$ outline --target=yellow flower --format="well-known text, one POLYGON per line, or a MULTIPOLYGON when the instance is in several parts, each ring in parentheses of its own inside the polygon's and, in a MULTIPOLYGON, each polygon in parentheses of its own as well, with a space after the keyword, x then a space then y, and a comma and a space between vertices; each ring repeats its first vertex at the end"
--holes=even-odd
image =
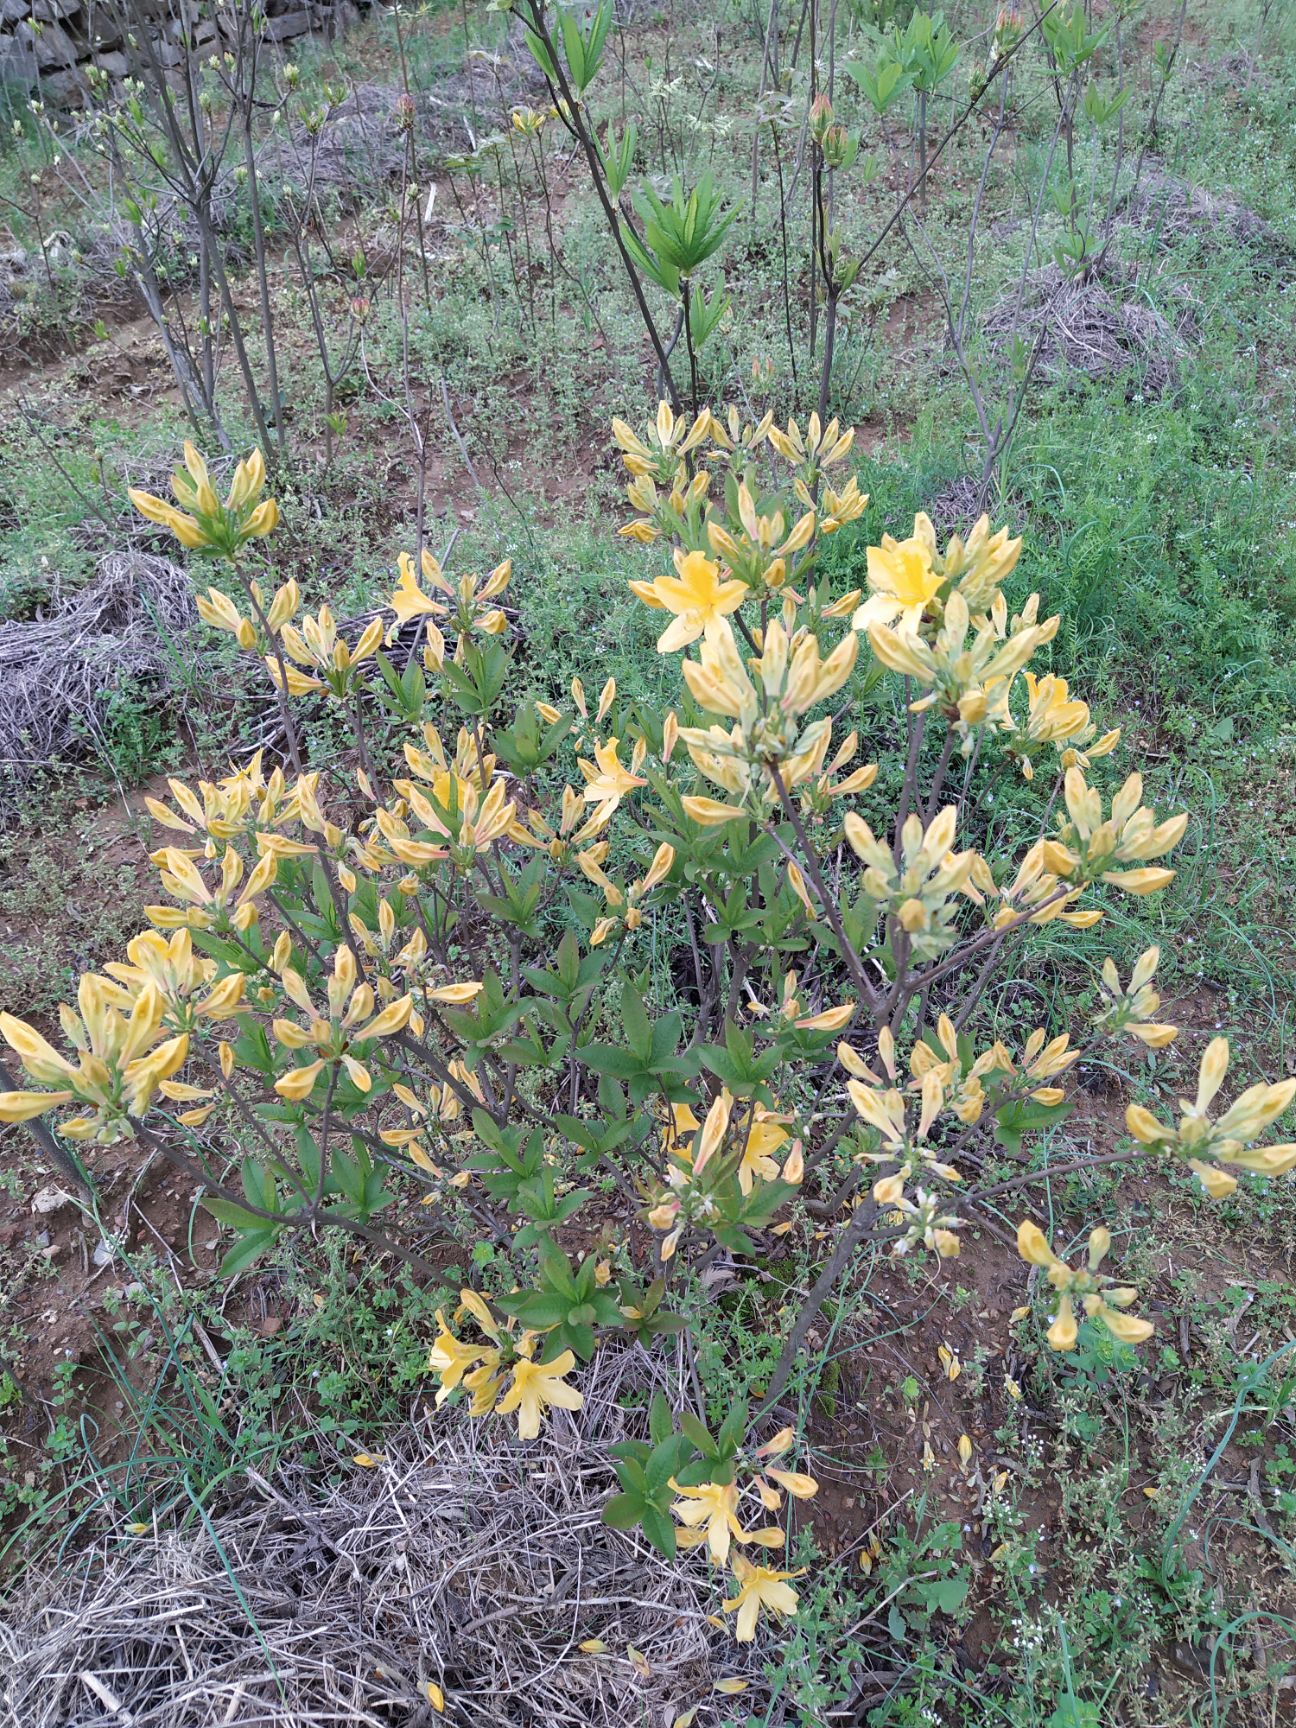
POLYGON ((1222 1198, 1236 1188, 1236 1177, 1218 1166, 1222 1164, 1264 1175, 1282 1174, 1296 1166, 1296 1142, 1260 1147, 1251 1144, 1286 1110, 1296 1096, 1296 1076, 1277 1083, 1259 1083, 1245 1090, 1225 1112, 1212 1120, 1208 1111, 1224 1080, 1229 1061, 1229 1040, 1218 1036, 1210 1041, 1201 1062, 1195 1101, 1180 1100, 1181 1117, 1177 1128, 1167 1127, 1143 1107, 1132 1103, 1126 1110, 1126 1126, 1133 1137, 1148 1146, 1164 1146, 1185 1159, 1212 1198, 1222 1198))
POLYGON ((1044 842, 1042 863, 1059 877, 1080 882, 1101 880, 1138 896, 1157 891, 1172 881, 1175 871, 1165 868, 1114 869, 1115 864, 1143 864, 1172 850, 1184 836, 1188 818, 1186 813, 1158 823, 1151 808, 1142 805, 1143 782, 1140 775, 1132 773, 1112 800, 1109 816, 1104 820, 1102 795, 1087 784, 1079 766, 1068 769, 1064 781, 1066 815, 1058 820, 1057 839, 1044 842))
POLYGON ((823 513, 819 521, 820 532, 829 535, 862 516, 869 503, 869 496, 861 493, 853 475, 839 492, 825 485, 822 502, 823 513))
POLYGON ((1052 674, 1038 679, 1029 670, 1023 674, 1030 699, 1025 724, 1019 727, 1010 715, 1009 692, 1005 689, 997 706, 1003 728, 1011 734, 1008 751, 1017 758, 1027 781, 1034 777, 1033 756, 1050 743, 1056 748, 1063 769, 1088 767, 1091 761, 1111 753, 1120 739, 1120 728, 1113 729, 1097 739, 1088 704, 1070 696, 1066 679, 1052 674))
POLYGON ((713 429, 713 418, 707 409, 702 409, 691 423, 674 414, 668 402, 662 401, 658 406, 655 422, 649 428, 647 438, 642 440, 623 420, 614 418, 611 424, 614 439, 622 451, 626 468, 635 476, 647 475, 668 480, 687 454, 701 443, 713 429))
POLYGON ((756 1180, 773 1181, 779 1178, 780 1168, 772 1154, 780 1149, 788 1140, 789 1136, 781 1121, 762 1105, 756 1104, 740 1162, 737 1169, 737 1176, 741 1192, 746 1195, 751 1193, 756 1180))
POLYGON ((594 764, 578 758, 578 765, 587 783, 583 795, 585 801, 616 807, 627 793, 647 783, 643 777, 622 765, 619 759, 620 740, 613 737, 594 748, 594 764))
POLYGON ((802 471, 802 478, 806 479, 806 470, 816 471, 842 462, 853 447, 855 432, 852 427, 841 432, 837 418, 822 427, 818 413, 811 412, 804 436, 795 420, 791 420, 785 431, 772 424, 768 428, 769 442, 782 458, 802 471))
POLYGON ((696 640, 710 624, 739 608, 750 592, 742 582, 721 580, 720 566, 698 551, 686 552, 677 548, 673 557, 677 575, 659 577, 654 582, 632 581, 629 585, 632 591, 650 607, 667 610, 675 615, 658 640, 657 647, 660 653, 672 652, 696 640))
POLYGON ((736 1555, 733 1570, 739 1594, 722 1602, 726 1612, 738 1611, 734 1638, 738 1642, 753 1641, 759 1613, 762 1608, 784 1617, 796 1616, 800 1597, 787 1581, 800 1575, 797 1571, 781 1571, 751 1563, 741 1555, 736 1555))
POLYGON ((563 1377, 576 1365, 574 1353, 567 1349, 545 1365, 520 1358, 514 1363, 512 1384, 496 1406, 500 1415, 518 1411, 518 1434, 520 1439, 529 1440, 538 1437, 544 1407, 555 1406, 570 1410, 580 1409, 584 1401, 580 1392, 564 1383, 563 1377))
POLYGON ((219 884, 210 888, 192 859, 180 848, 168 847, 151 856, 159 865, 162 888, 182 907, 147 906, 145 910, 152 923, 163 929, 191 928, 246 931, 257 921, 257 898, 274 884, 278 869, 278 858, 273 851, 266 851, 244 882, 244 862, 231 846, 226 848, 222 858, 219 884))
MULTIPOLYGON (((389 597, 388 604, 396 616, 396 628, 415 617, 426 615, 436 617, 445 615, 447 608, 442 602, 432 599, 421 590, 411 555, 402 552, 398 558, 399 580, 396 588, 389 597)), ((440 567, 426 550, 422 555, 426 571, 440 575, 440 567)))
POLYGON ((766 1466, 766 1474, 775 1481, 795 1499, 811 1499, 817 1494, 819 1485, 814 1478, 804 1473, 789 1471, 766 1466))
POLYGON ((438 1328, 438 1334, 430 1351, 427 1365, 430 1371, 436 1373, 441 1382, 435 1401, 439 1406, 454 1388, 462 1382, 465 1375, 488 1354, 488 1346, 462 1344, 449 1330, 442 1311, 438 1309, 435 1316, 438 1328))
POLYGON ((288 661, 281 672, 278 657, 268 655, 265 662, 275 688, 286 688, 289 695, 300 695, 323 689, 339 699, 347 696, 355 681, 355 669, 378 650, 383 640, 382 617, 372 618, 353 647, 339 635, 332 609, 325 604, 316 616, 305 616, 300 629, 286 624, 279 635, 288 661))
POLYGON ((113 980, 86 973, 78 984, 78 1014, 65 1004, 60 1009, 60 1022, 79 1059, 75 1064, 59 1054, 35 1029, 8 1013, 0 1013, 0 1034, 16 1053, 27 1076, 55 1090, 44 1092, 17 1091, 0 1094, 0 1121, 23 1121, 75 1100, 90 1107, 90 1113, 61 1122, 58 1131, 68 1138, 111 1143, 132 1132, 127 1118, 142 1116, 163 1082, 170 1080, 187 1058, 189 1039, 185 1033, 158 1042, 163 1026, 164 1002, 156 985, 149 979, 135 995, 113 980))
POLYGON ((238 464, 226 501, 222 505, 212 485, 205 461, 190 442, 184 445, 185 472, 172 475, 172 490, 180 509, 143 490, 132 488, 127 492, 134 507, 148 519, 167 527, 188 549, 206 549, 232 557, 246 541, 269 534, 278 523, 278 508, 273 498, 258 502, 265 483, 265 464, 258 450, 238 464))
POLYGON ((699 1533, 697 1540, 705 1540, 710 1558, 717 1566, 724 1566, 729 1558, 731 1537, 744 1540, 745 1534, 737 1516, 738 1488, 735 1483, 722 1484, 713 1482, 694 1487, 676 1487, 680 1497, 672 1505, 672 1511, 680 1524, 699 1533))
POLYGON ((853 614, 852 629, 865 632, 875 623, 890 625, 902 618, 911 624, 918 622, 928 604, 938 593, 943 579, 932 565, 932 546, 916 536, 899 543, 887 534, 880 545, 867 548, 867 577, 872 596, 853 614))
POLYGON ((1100 1030, 1110 1033, 1127 1032, 1150 1048, 1161 1049, 1177 1037, 1178 1027, 1150 1019, 1160 1006, 1160 996, 1151 984, 1159 961, 1159 950, 1155 945, 1145 951, 1136 963, 1127 988, 1122 989, 1115 961, 1110 957, 1105 959, 1101 970, 1102 988, 1107 1004, 1095 1017, 1094 1023, 1100 1030))
POLYGON ((1041 1229, 1028 1219, 1018 1226, 1017 1247, 1022 1259, 1046 1272, 1050 1284, 1060 1293, 1056 1313, 1046 1335, 1048 1344, 1055 1351, 1070 1352, 1078 1342, 1078 1323, 1073 1303, 1078 1297, 1087 1316, 1098 1319, 1120 1341, 1132 1344, 1144 1342, 1155 1331, 1152 1324, 1122 1311, 1137 1297, 1137 1291, 1100 1274, 1099 1267, 1111 1245, 1110 1231, 1100 1226, 1090 1233, 1086 1264, 1081 1270, 1072 1269, 1054 1253, 1041 1229))
POLYGON ((950 946, 957 938, 955 895, 979 898, 970 881, 976 854, 971 851, 951 852, 956 835, 958 808, 950 804, 925 827, 917 814, 910 814, 902 828, 898 863, 891 849, 878 840, 867 823, 855 812, 849 812, 843 821, 847 843, 866 866, 860 881, 865 893, 907 933, 913 956, 929 959, 950 946))
POLYGON ((1021 615, 1009 620, 1002 595, 997 596, 989 614, 973 618, 962 592, 954 591, 945 604, 941 625, 930 643, 917 631, 909 613, 895 627, 875 620, 867 624, 866 633, 876 658, 885 666, 915 680, 931 692, 911 705, 915 713, 935 705, 962 737, 965 751, 971 748, 970 731, 997 718, 1011 679, 1038 648, 1052 639, 1060 625, 1060 615, 1037 623, 1038 595, 1031 595, 1021 615))

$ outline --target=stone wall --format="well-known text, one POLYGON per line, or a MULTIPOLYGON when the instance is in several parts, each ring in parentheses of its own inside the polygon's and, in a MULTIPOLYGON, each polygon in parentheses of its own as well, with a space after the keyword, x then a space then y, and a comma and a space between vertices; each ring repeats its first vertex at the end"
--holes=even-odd
MULTIPOLYGON (((162 64, 174 68, 182 62, 186 38, 201 52, 212 52, 235 29, 234 18, 245 9, 248 0, 225 0, 224 4, 199 3, 195 0, 0 0, 0 84, 7 86, 10 95, 39 92, 48 102, 77 103, 86 95, 85 69, 93 63, 115 80, 132 72, 137 51, 130 41, 148 30, 162 64)), ((316 31, 331 37, 355 19, 372 0, 261 0, 263 40, 282 44, 316 31)))

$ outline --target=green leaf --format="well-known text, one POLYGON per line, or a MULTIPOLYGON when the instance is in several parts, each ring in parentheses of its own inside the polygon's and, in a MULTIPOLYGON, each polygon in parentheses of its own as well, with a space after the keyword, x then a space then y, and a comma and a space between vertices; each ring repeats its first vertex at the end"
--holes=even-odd
POLYGON ((960 1574, 953 1577, 935 1581, 925 1587, 925 1592, 931 1605, 938 1611, 949 1614, 956 1612, 962 1605, 967 1595, 970 1581, 968 1575, 960 1574))
POLYGON ((621 1007, 622 1022, 629 1048, 643 1066, 651 1061, 654 1051, 654 1028, 648 1016, 641 995, 627 984, 623 991, 621 1007))
POLYGON ((639 1523, 644 1504, 642 1499, 627 1493, 622 1493, 613 1496, 604 1507, 601 1514, 603 1523, 613 1529, 626 1530, 636 1527, 639 1523))
POLYGON ((221 1272, 223 1276, 229 1277, 249 1266, 272 1246, 279 1232, 274 1228, 267 1228, 243 1234, 222 1259, 221 1272))
POLYGON ((668 1513, 649 1503, 643 1509, 641 1525, 650 1543, 667 1559, 673 1559, 676 1552, 676 1535, 675 1526, 668 1513))
POLYGON ((686 1411, 679 1416, 679 1425, 681 1430, 704 1457, 717 1460, 721 1455, 719 1447, 703 1422, 694 1413, 686 1411))
POLYGON ((254 1230, 259 1231, 266 1229, 268 1222, 235 1203, 219 1197, 204 1197, 201 1203, 204 1208, 222 1224, 240 1231, 254 1230))

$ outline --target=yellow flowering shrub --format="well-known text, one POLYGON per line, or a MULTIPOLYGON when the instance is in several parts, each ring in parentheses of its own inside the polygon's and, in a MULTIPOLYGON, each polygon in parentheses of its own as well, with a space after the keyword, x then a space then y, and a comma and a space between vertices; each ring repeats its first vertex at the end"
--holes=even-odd
MULTIPOLYGON (((836 423, 746 423, 734 409, 680 417, 664 403, 646 428, 614 422, 646 573, 631 584, 662 656, 678 657, 677 699, 662 713, 625 701, 614 679, 524 697, 512 651, 511 566, 451 578, 428 552, 402 556, 384 608, 361 628, 274 575, 266 540, 278 519, 259 454, 239 464, 224 500, 190 446, 173 504, 132 493, 136 506, 205 562, 199 615, 262 664, 282 714, 286 750, 152 800, 160 894, 145 929, 61 1011, 62 1050, 10 1014, 0 1024, 30 1087, 0 1096, 0 1120, 40 1117, 85 1148, 133 1139, 198 1182, 233 1241, 226 1267, 242 1268, 289 1230, 331 1226, 421 1265, 403 1218, 459 1238, 475 1229, 504 1245, 509 1272, 440 1313, 427 1364, 438 1393, 533 1440, 556 1409, 579 1421, 578 1369, 611 1333, 648 1341, 685 1324, 669 1303, 679 1273, 716 1248, 749 1252, 754 1232, 787 1231, 802 1186, 837 1187, 835 1238, 756 1410, 739 1399, 715 1434, 697 1412, 654 1400, 644 1437, 620 1446, 609 1524, 640 1529, 665 1554, 696 1545, 733 1584, 718 1596, 739 1640, 753 1638, 760 1613, 796 1614, 795 1574, 760 1557, 787 1544, 786 1504, 815 1494, 791 1427, 767 1434, 808 1327, 856 1244, 871 1236, 889 1254, 955 1258, 982 1205, 978 1175, 994 1142, 1011 1153, 1062 1116, 1072 1070, 1106 1040, 1168 1045, 1150 947, 1124 983, 1113 958, 1102 964, 1089 1017, 999 1038, 981 1032, 976 1011, 988 983, 1032 929, 1091 930, 1114 901, 1164 889, 1188 816, 1149 808, 1138 773, 1103 778, 1120 740, 1062 680, 1033 664, 1060 627, 1037 596, 1008 600, 1023 543, 985 520, 941 548, 928 518, 868 549, 861 587, 838 593, 821 569, 823 546, 869 505, 847 468, 853 434, 836 423), (983 776, 1040 782, 1037 829, 1007 839, 978 812, 983 776), (612 1240, 582 1218, 596 1172, 612 1175, 640 1223, 612 1240), (344 775, 313 764, 310 732, 325 709, 354 728, 344 775), (671 932, 688 984, 664 996, 645 986, 646 943, 671 932)), ((1296 1095, 1296 1079, 1251 1087, 1214 1115, 1229 1053, 1217 1038, 1175 1126, 1130 1103, 1128 1157, 1183 1159, 1210 1196, 1296 1165, 1296 1145, 1258 1143, 1296 1095)), ((1078 1268, 1025 1219, 1017 1247, 1057 1295, 1048 1344, 1069 1351, 1088 1321, 1132 1345, 1151 1334, 1134 1287, 1100 1271, 1112 1243, 1100 1227, 1078 1268)))

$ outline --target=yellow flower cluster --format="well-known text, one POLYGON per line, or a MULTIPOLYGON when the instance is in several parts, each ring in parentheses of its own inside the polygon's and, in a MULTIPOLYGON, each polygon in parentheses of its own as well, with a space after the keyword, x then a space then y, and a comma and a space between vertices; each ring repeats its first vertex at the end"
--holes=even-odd
POLYGON ((1208 1114, 1228 1070, 1230 1050, 1226 1037, 1212 1038, 1201 1060, 1197 1092, 1194 1101, 1180 1100, 1181 1116, 1177 1127, 1167 1127, 1144 1107, 1132 1103, 1126 1111, 1126 1126, 1141 1144, 1169 1150, 1186 1160, 1211 1198, 1223 1198, 1237 1187, 1237 1177, 1222 1165, 1273 1177, 1296 1167, 1296 1142, 1261 1147, 1253 1144, 1283 1113, 1296 1097, 1296 1076, 1276 1083, 1259 1083, 1244 1090, 1230 1107, 1214 1119, 1208 1114))
POLYGON ((844 817, 845 838, 865 866, 861 887, 882 913, 893 915, 908 938, 913 956, 928 959, 948 949, 957 939, 958 896, 977 897, 971 881, 975 855, 971 850, 953 853, 958 811, 950 804, 925 826, 919 816, 911 813, 902 827, 898 857, 875 836, 868 823, 853 810, 844 817))
MULTIPOLYGON (((363 824, 354 856, 364 869, 375 872, 393 859, 420 872, 449 857, 458 868, 471 869, 477 857, 515 829, 516 808, 493 755, 482 755, 476 737, 464 728, 459 730, 453 757, 448 754, 436 726, 427 721, 422 731, 424 750, 407 741, 404 747, 404 758, 415 779, 400 778, 392 781, 397 800, 377 808, 363 824)), ((410 892, 417 890, 417 874, 410 880, 410 892)))
POLYGON ((659 1192, 646 1217, 652 1228, 666 1232, 659 1249, 662 1261, 671 1259, 687 1226, 704 1224, 714 1211, 714 1183, 735 1176, 741 1195, 750 1195, 756 1183, 780 1180, 792 1186, 800 1183, 804 1169, 801 1141, 793 1141, 781 1167, 774 1155, 790 1142, 787 1116, 758 1102, 741 1105, 735 1114, 735 1099, 727 1088, 720 1089, 701 1124, 688 1102, 672 1104, 660 1138, 666 1167, 659 1192))
POLYGON ((265 463, 258 450, 238 464, 228 494, 222 503, 212 484, 206 463, 191 443, 184 444, 185 470, 172 475, 172 490, 179 508, 148 492, 132 488, 128 494, 133 505, 145 518, 168 528, 186 548, 234 556, 246 542, 270 534, 279 521, 277 502, 261 497, 265 484, 265 463))
POLYGON ((733 1550, 733 1544, 768 1549, 784 1547, 788 1537, 778 1525, 746 1526, 739 1513, 746 1497, 752 1494, 766 1513, 780 1510, 784 1493, 797 1500, 810 1500, 818 1491, 818 1482, 810 1475, 773 1466, 768 1460, 785 1452, 793 1442, 793 1431, 788 1427, 759 1449, 751 1461, 753 1473, 746 1486, 733 1479, 682 1486, 672 1478, 677 1497, 670 1508, 679 1525, 677 1540, 682 1547, 705 1547, 714 1566, 733 1570, 737 1593, 722 1604, 725 1612, 736 1612, 735 1642, 752 1641, 762 1608, 784 1618, 796 1615, 800 1599, 788 1582, 805 1570, 780 1570, 760 1564, 733 1550))
MULTIPOLYGON (((852 476, 837 491, 824 480, 827 471, 843 463, 852 448, 855 433, 833 421, 824 427, 813 413, 804 435, 794 420, 782 431, 767 413, 757 424, 744 426, 733 407, 722 417, 705 408, 687 423, 662 402, 654 422, 641 437, 622 420, 613 420, 613 433, 632 478, 627 497, 639 515, 619 531, 647 545, 665 537, 679 541, 675 562, 683 591, 664 577, 655 582, 631 582, 632 591, 648 605, 696 615, 701 598, 712 611, 722 591, 727 610, 734 610, 745 598, 779 591, 794 578, 802 552, 812 561, 816 537, 829 535, 861 516, 869 503, 852 476), (771 449, 790 466, 793 498, 803 513, 794 520, 791 501, 763 508, 756 486, 754 460, 771 449), (729 477, 722 510, 710 501, 713 467, 725 468, 729 477), (721 579, 707 553, 721 560, 726 575, 721 579), (738 582, 745 592, 734 597, 728 586, 738 582)), ((686 624, 669 626, 659 646, 664 653, 695 639, 701 630, 686 624)))
POLYGON ((1138 896, 1162 890, 1176 874, 1169 868, 1148 866, 1146 861, 1164 856, 1180 842, 1187 827, 1186 812, 1158 823, 1153 811, 1142 804, 1143 779, 1136 773, 1130 775, 1112 800, 1109 815, 1104 819, 1102 795, 1086 782, 1079 766, 1067 770, 1064 782, 1066 815, 1059 823, 1056 839, 1044 842, 1043 864, 1061 878, 1081 883, 1100 880, 1138 896), (1135 864, 1138 868, 1121 870, 1113 867, 1119 864, 1135 864))
POLYGON ((423 591, 411 555, 403 552, 398 559, 399 581, 388 602, 396 618, 387 635, 392 640, 400 626, 419 616, 427 616, 428 670, 439 669, 444 655, 444 638, 436 620, 444 619, 457 638, 456 658, 462 661, 464 639, 474 632, 496 637, 507 629, 507 615, 493 603, 505 593, 512 575, 511 559, 504 562, 484 578, 467 573, 454 584, 444 574, 440 562, 425 548, 420 555, 420 571, 424 580, 442 599, 423 591))
POLYGON ((1076 1347, 1079 1324, 1073 1307, 1077 1298, 1087 1316, 1098 1319, 1121 1343, 1142 1343, 1153 1334, 1153 1324, 1124 1312, 1137 1299, 1137 1288, 1119 1285, 1097 1271, 1112 1244, 1110 1234, 1105 1227, 1097 1227, 1089 1236, 1086 1265, 1078 1271, 1070 1267, 1054 1253, 1040 1227, 1028 1220, 1020 1223, 1017 1234, 1017 1252, 1030 1264, 1044 1270, 1052 1287, 1059 1292, 1057 1312, 1046 1336, 1051 1349, 1068 1352, 1076 1347))
MULTIPOLYGON (((873 1184, 873 1196, 879 1205, 899 1210, 907 1220, 917 1216, 906 1207, 906 1186, 916 1179, 958 1182, 962 1176, 931 1144, 932 1131, 947 1109, 964 1129, 979 1123, 986 1108, 1011 1093, 1049 1106, 1061 1102, 1064 1093, 1047 1082, 1067 1071, 1080 1057, 1065 1032, 1049 1040, 1043 1027, 1029 1034, 1018 1063, 1000 1039, 976 1057, 960 1048, 958 1033, 947 1013, 939 1015, 934 1042, 919 1040, 910 1051, 908 1081, 899 1079, 894 1036, 885 1025, 878 1034, 877 1057, 883 1071, 880 1075, 845 1041, 837 1046, 837 1058, 850 1077, 846 1091, 859 1118, 879 1135, 881 1149, 862 1153, 865 1162, 898 1166, 873 1184)), ((957 1246, 934 1232, 930 1241, 910 1223, 900 1253, 922 1241, 945 1256, 957 1253, 957 1246)), ((940 1230, 955 1230, 957 1221, 940 1220, 940 1230)))
MULTIPOLYGON (((49 1090, 0 1092, 0 1121, 22 1122, 74 1101, 89 1111, 62 1121, 59 1132, 72 1140, 111 1143, 133 1133, 129 1118, 139 1118, 185 1062, 190 1038, 185 1032, 167 1036, 165 1000, 156 983, 147 974, 139 987, 87 973, 79 980, 77 1012, 65 1005, 59 1010, 63 1033, 78 1055, 75 1063, 60 1055, 35 1029, 8 1013, 0 1014, 0 1034, 16 1053, 27 1075, 49 1090)), ((226 1011, 217 1003, 216 1014, 226 1011)))
POLYGON ((1006 733, 1005 750, 1018 762, 1024 779, 1033 780, 1035 758, 1050 746, 1056 751, 1061 769, 1088 768, 1091 762, 1112 753, 1120 739, 1120 728, 1111 729, 1099 737, 1087 703, 1070 695, 1067 680, 1052 673, 1041 678, 1026 670, 1022 675, 1029 696, 1025 719, 1020 723, 1014 719, 1011 707, 1012 679, 1006 687, 995 711, 1001 728, 1006 733))
MULTIPOLYGON (((813 634, 790 635, 777 619, 765 629, 762 654, 750 661, 750 677, 731 629, 723 622, 710 627, 696 662, 685 660, 681 671, 699 708, 735 722, 728 731, 719 726, 681 728, 679 735, 697 769, 730 796, 727 803, 704 795, 683 797, 689 817, 707 827, 748 815, 762 819, 789 791, 822 776, 832 735, 832 719, 823 717, 802 725, 801 716, 842 688, 855 664, 858 639, 849 635, 823 660, 813 634)), ((877 774, 875 765, 857 769, 835 788, 835 795, 866 788, 877 774)))
MULTIPOLYGON (((275 1082, 275 1092, 293 1103, 309 1097, 319 1076, 328 1068, 333 1081, 339 1063, 352 1085, 361 1093, 368 1093, 374 1083, 365 1059, 370 1045, 403 1030, 410 1020, 414 1005, 411 994, 402 995, 376 1011, 375 991, 367 981, 360 981, 354 952, 344 944, 334 952, 332 971, 326 986, 326 1006, 322 1012, 312 1002, 305 980, 286 960, 278 969, 284 993, 306 1019, 274 1018, 273 1038, 289 1052, 313 1051, 313 1059, 281 1075, 275 1082)), ((290 943, 283 944, 283 953, 290 953, 290 943)))
POLYGON ((428 1366, 441 1382, 436 1401, 439 1406, 461 1384, 469 1395, 471 1415, 516 1413, 519 1439, 530 1440, 538 1437, 545 1409, 552 1407, 574 1410, 582 1408, 583 1395, 565 1382, 576 1363, 573 1351, 564 1350, 547 1363, 534 1360, 541 1336, 528 1330, 516 1335, 513 1325, 499 1322, 483 1299, 474 1291, 462 1289, 456 1322, 470 1314, 487 1341, 470 1345, 458 1339, 447 1324, 442 1311, 437 1310, 438 1335, 429 1354, 428 1366))
POLYGON ((1145 951, 1135 964, 1127 986, 1121 987, 1116 961, 1108 956, 1101 967, 1101 987, 1105 1003, 1095 1017, 1094 1024, 1101 1031, 1111 1034, 1127 1032, 1151 1049, 1163 1049, 1177 1036, 1178 1028, 1171 1024, 1154 1020, 1162 1000, 1152 983, 1160 958, 1160 949, 1154 946, 1145 951))

